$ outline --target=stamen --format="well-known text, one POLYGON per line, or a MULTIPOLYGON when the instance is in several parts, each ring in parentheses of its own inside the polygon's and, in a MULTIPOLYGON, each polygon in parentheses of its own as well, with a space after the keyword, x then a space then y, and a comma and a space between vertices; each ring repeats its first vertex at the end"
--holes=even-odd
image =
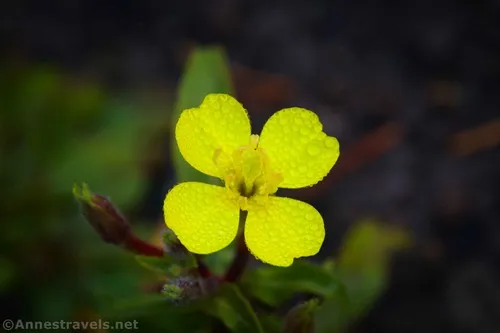
POLYGON ((237 148, 231 153, 218 149, 214 153, 214 161, 221 172, 226 188, 230 192, 230 196, 240 208, 242 210, 248 210, 249 202, 261 204, 265 204, 269 195, 275 193, 283 179, 282 175, 273 170, 269 160, 264 151, 258 147, 259 139, 259 135, 251 135, 249 144, 237 148))

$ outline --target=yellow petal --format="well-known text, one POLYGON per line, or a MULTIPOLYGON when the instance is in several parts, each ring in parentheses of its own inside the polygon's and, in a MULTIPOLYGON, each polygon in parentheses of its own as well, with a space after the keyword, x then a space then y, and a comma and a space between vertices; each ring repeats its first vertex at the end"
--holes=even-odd
POLYGON ((284 181, 278 186, 284 188, 299 188, 314 185, 325 177, 339 158, 339 144, 336 138, 327 136, 322 130, 322 126, 317 115, 309 110, 295 107, 276 112, 266 123, 261 134, 259 145, 267 154, 273 170, 282 174, 284 181))
POLYGON ((184 246, 191 252, 201 254, 206 254, 215 252, 222 249, 231 243, 235 237, 238 229, 239 219, 239 209, 227 196, 226 188, 202 183, 190 182, 186 182, 175 186, 167 195, 164 202, 164 213, 166 225, 174 232, 184 246))
POLYGON ((183 111, 176 126, 176 139, 181 153, 185 160, 196 169, 206 174, 217 177, 222 177, 214 162, 214 155, 218 149, 218 154, 229 154, 237 148, 243 145, 249 144, 251 132, 250 122, 246 111, 241 104, 232 97, 225 94, 208 94, 200 106, 201 107, 189 109, 183 111))
POLYGON ((258 205, 253 205, 249 208, 245 228, 245 239, 250 252, 261 261, 277 266, 290 266, 295 258, 314 255, 319 251, 325 236, 324 224, 320 213, 312 206, 304 202, 288 198, 282 198, 271 196, 264 206, 258 205))

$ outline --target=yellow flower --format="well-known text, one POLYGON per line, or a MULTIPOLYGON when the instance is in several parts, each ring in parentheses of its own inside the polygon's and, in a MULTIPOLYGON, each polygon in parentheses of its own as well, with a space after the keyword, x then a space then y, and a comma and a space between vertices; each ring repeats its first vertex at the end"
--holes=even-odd
POLYGON ((295 258, 314 255, 318 252, 323 242, 325 234, 323 219, 317 210, 309 204, 293 199, 273 196, 278 188, 300 188, 314 185, 326 176, 339 157, 339 144, 336 138, 327 136, 322 130, 322 126, 316 114, 308 110, 296 107, 284 109, 275 113, 266 123, 260 135, 251 135, 250 121, 243 106, 231 96, 223 94, 208 94, 199 107, 183 111, 176 126, 175 135, 181 154, 195 169, 224 181, 225 187, 195 182, 187 182, 177 185, 167 194, 164 204, 164 213, 167 226, 172 229, 184 246, 193 253, 208 254, 223 249, 237 236, 240 210, 248 211, 244 231, 245 241, 250 252, 261 261, 277 266, 290 266, 295 258))

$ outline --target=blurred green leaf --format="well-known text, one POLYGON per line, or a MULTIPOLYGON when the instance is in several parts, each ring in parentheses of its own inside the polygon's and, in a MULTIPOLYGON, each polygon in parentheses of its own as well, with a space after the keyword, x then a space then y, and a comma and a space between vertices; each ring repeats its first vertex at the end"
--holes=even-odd
POLYGON ((150 133, 157 125, 158 121, 154 115, 144 116, 134 108, 113 102, 109 102, 106 106, 108 121, 101 130, 86 137, 78 137, 60 153, 59 158, 54 164, 50 175, 54 190, 60 193, 66 193, 73 183, 83 181, 93 184, 96 193, 106 193, 118 207, 128 206, 137 201, 144 192, 146 184, 146 174, 142 170, 142 158, 141 154, 147 142, 144 133, 150 133))
POLYGON ((0 257, 0 292, 5 288, 7 288, 15 276, 15 268, 11 262, 5 258, 4 257, 0 257))
MULTIPOLYGON (((144 189, 145 173, 142 166, 145 153, 144 146, 151 135, 163 122, 158 120, 166 115, 148 113, 149 107, 131 104, 129 96, 118 100, 93 82, 86 83, 81 80, 49 67, 28 67, 25 62, 0 65, 0 189, 0 209, 4 221, 0 236, 3 245, 0 261, 0 286, 4 302, 18 305, 10 309, 11 316, 36 320, 73 319, 89 309, 105 309, 111 300, 133 298, 142 292, 141 281, 152 274, 135 263, 129 253, 101 242, 88 224, 83 222, 71 193, 71 187, 74 182, 88 181, 95 185, 97 192, 109 194, 119 206, 129 210, 144 189)), ((170 317, 147 308, 144 318, 155 312, 156 317, 151 316, 152 322, 163 321, 154 328, 148 329, 147 320, 141 321, 146 331, 165 331, 178 332, 189 326, 207 327, 202 320, 194 322, 183 317, 187 324, 179 328, 174 326, 178 317, 175 313, 170 317)), ((200 318, 215 321, 210 317, 200 313, 200 318)))
POLYGON ((208 328, 212 327, 214 320, 209 316, 200 311, 195 305, 176 305, 160 295, 144 295, 135 299, 108 305, 108 306, 100 311, 105 320, 114 321, 137 320, 138 324, 137 326, 140 331, 165 332, 170 332, 174 333, 183 332, 189 333, 206 332, 208 328))
POLYGON ((285 317, 284 322, 284 326, 283 333, 313 333, 315 325, 314 318, 315 314, 318 309, 318 299, 312 299, 308 301, 295 306, 289 311, 285 317))
POLYGON ((197 264, 193 261, 185 262, 182 263, 167 254, 163 257, 159 258, 160 257, 140 256, 134 256, 139 263, 143 267, 152 271, 158 274, 167 276, 172 277, 178 276, 182 273, 182 269, 193 268, 197 264))
POLYGON ((353 226, 347 234, 343 243, 342 249, 337 261, 338 269, 342 271, 354 272, 359 271, 366 271, 367 268, 374 268, 385 267, 388 263, 391 253, 395 250, 406 247, 412 243, 409 234, 400 228, 386 225, 370 220, 363 220, 353 226))
MULTIPOLYGON (((172 118, 172 133, 175 133, 175 127, 182 111, 186 109, 196 107, 200 105, 206 95, 210 93, 226 93, 233 94, 233 90, 230 73, 225 53, 221 47, 211 47, 201 48, 201 47, 194 50, 187 61, 184 73, 180 83, 175 111, 172 118)), ((177 179, 178 182, 193 181, 210 182, 211 178, 194 169, 185 161, 180 152, 174 137, 172 141, 172 150, 177 179)))
POLYGON ((264 332, 261 324, 248 301, 236 285, 226 283, 221 285, 216 295, 208 300, 203 307, 205 312, 221 320, 232 332, 239 333, 262 333, 264 332))
POLYGON ((207 255, 203 256, 203 261, 209 268, 213 273, 218 275, 222 275, 226 272, 232 261, 235 256, 236 246, 236 241, 233 241, 230 245, 223 249, 214 253, 207 255))
POLYGON ((241 282, 244 289, 248 294, 272 306, 277 306, 289 299, 295 294, 301 292, 305 292, 312 293, 319 296, 326 296, 334 293, 343 287, 339 280, 335 276, 332 272, 320 266, 301 260, 296 260, 292 266, 286 268, 270 266, 264 266, 250 271, 244 275, 241 282))
POLYGON ((346 285, 347 290, 351 304, 351 312, 355 315, 360 315, 371 303, 377 299, 385 287, 389 262, 391 254, 396 250, 409 246, 411 242, 409 234, 400 228, 384 225, 373 221, 365 220, 354 226, 347 235, 338 260, 337 272, 346 285))
POLYGON ((69 319, 73 313, 75 313, 77 309, 77 304, 74 303, 73 299, 74 295, 69 285, 69 281, 62 281, 62 279, 58 279, 58 283, 34 291, 34 301, 33 308, 37 309, 37 314, 40 319, 49 320, 60 320, 60 318, 64 318, 69 319))
POLYGON ((144 256, 137 255, 135 258, 141 266, 149 270, 159 274, 166 275, 171 275, 174 263, 171 259, 170 261, 168 256, 162 257, 158 257, 144 256))
POLYGON ((272 315, 263 314, 259 315, 259 319, 263 328, 263 331, 267 333, 281 333, 282 331, 283 326, 282 319, 276 315, 272 315))
POLYGON ((352 318, 350 311, 350 303, 347 294, 342 292, 338 292, 328 297, 315 312, 314 317, 314 333, 337 333, 344 332, 352 318))
POLYGON ((388 267, 391 254, 396 250, 409 246, 411 242, 409 234, 400 228, 386 225, 370 220, 364 220, 354 225, 345 237, 341 252, 338 258, 336 266, 327 265, 339 277, 346 289, 346 297, 339 292, 327 298, 316 316, 316 333, 330 333, 343 332, 349 324, 364 313, 382 293, 386 285, 388 267))

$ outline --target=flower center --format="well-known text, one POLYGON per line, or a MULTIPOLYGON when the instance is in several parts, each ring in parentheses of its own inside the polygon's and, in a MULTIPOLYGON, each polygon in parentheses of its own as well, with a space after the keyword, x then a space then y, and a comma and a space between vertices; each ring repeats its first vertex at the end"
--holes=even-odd
POLYGON ((268 196, 276 192, 279 184, 283 181, 281 174, 275 172, 271 169, 268 157, 262 149, 258 147, 259 135, 252 135, 250 139, 250 145, 242 146, 231 152, 225 152, 221 149, 216 150, 214 157, 214 161, 220 171, 226 187, 232 199, 236 200, 241 210, 247 210, 248 206, 249 200, 259 203, 263 203, 268 196))

